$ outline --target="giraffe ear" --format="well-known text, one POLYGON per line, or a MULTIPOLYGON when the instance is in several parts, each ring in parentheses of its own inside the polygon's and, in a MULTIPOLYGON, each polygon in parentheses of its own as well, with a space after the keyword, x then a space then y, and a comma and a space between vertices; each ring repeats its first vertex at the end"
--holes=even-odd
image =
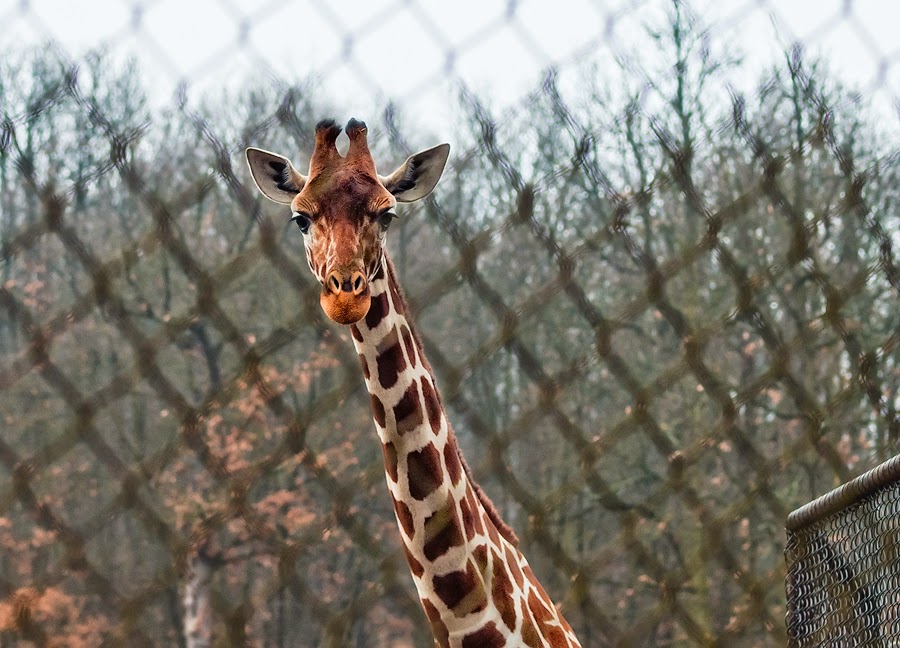
POLYGON ((426 196, 433 190, 441 176, 449 155, 450 145, 445 143, 410 156, 405 163, 387 177, 379 177, 382 183, 388 191, 392 193, 399 202, 413 202, 426 196))
POLYGON ((246 155, 251 174, 255 183, 262 194, 274 202, 282 204, 290 204, 296 194, 301 191, 306 182, 306 178, 296 170, 287 158, 261 149, 251 147, 246 150, 246 155))

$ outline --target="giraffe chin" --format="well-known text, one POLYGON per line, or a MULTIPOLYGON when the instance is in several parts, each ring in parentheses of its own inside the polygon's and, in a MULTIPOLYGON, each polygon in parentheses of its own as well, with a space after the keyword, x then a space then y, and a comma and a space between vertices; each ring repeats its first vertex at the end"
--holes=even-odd
POLYGON ((369 310, 372 299, 367 288, 362 294, 357 295, 347 292, 342 292, 336 295, 330 292, 323 292, 320 296, 320 305, 327 316, 332 320, 343 325, 354 324, 363 318, 369 310))

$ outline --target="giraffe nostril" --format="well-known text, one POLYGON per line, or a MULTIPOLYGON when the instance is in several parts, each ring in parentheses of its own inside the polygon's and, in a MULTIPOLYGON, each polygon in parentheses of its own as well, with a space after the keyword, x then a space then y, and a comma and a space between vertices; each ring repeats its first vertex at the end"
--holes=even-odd
POLYGON ((336 294, 339 294, 341 291, 341 282, 336 273, 333 272, 329 275, 327 283, 330 290, 336 294))
POLYGON ((366 280, 364 275, 361 272, 357 271, 352 274, 351 278, 352 282, 352 290, 353 294, 358 296, 363 293, 366 288, 366 280))
POLYGON ((367 284, 365 276, 359 271, 354 271, 348 275, 345 275, 339 271, 332 271, 328 276, 326 282, 327 290, 335 295, 340 295, 343 293, 348 293, 356 297, 360 296, 365 290, 367 284))

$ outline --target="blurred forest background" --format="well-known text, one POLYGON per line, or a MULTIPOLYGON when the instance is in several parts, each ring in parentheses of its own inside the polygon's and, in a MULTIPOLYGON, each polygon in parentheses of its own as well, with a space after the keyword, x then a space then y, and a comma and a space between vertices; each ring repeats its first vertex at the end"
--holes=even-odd
POLYGON ((553 71, 516 107, 497 113, 488 97, 460 87, 445 133, 419 133, 401 107, 388 104, 380 115, 346 115, 308 86, 254 80, 222 94, 160 108, 148 100, 137 65, 116 65, 100 52, 73 63, 50 48, 5 51, 0 58, 0 417, 0 646, 429 646, 430 636, 401 552, 363 381, 346 331, 325 320, 290 214, 258 196, 242 159, 246 145, 282 152, 304 169, 318 119, 366 118, 382 173, 414 151, 448 140, 454 143, 449 167, 432 198, 402 210, 388 241, 465 453, 480 483, 521 538, 524 552, 586 646, 784 645, 784 520, 791 510, 898 452, 900 432, 900 276, 897 269, 900 186, 897 139, 861 93, 838 82, 824 65, 791 49, 749 96, 727 91, 741 64, 682 2, 645 36, 658 51, 658 69, 602 71, 586 59, 578 87, 562 89, 553 71))

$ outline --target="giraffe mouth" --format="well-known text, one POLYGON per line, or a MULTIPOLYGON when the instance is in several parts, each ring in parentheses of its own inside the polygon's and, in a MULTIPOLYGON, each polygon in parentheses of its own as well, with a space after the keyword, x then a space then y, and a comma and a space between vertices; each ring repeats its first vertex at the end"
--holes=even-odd
POLYGON ((321 293, 320 304, 326 315, 332 320, 341 325, 349 325, 358 322, 368 313, 371 303, 371 296, 367 286, 364 291, 359 294, 354 294, 349 291, 343 291, 336 293, 326 289, 321 293))

